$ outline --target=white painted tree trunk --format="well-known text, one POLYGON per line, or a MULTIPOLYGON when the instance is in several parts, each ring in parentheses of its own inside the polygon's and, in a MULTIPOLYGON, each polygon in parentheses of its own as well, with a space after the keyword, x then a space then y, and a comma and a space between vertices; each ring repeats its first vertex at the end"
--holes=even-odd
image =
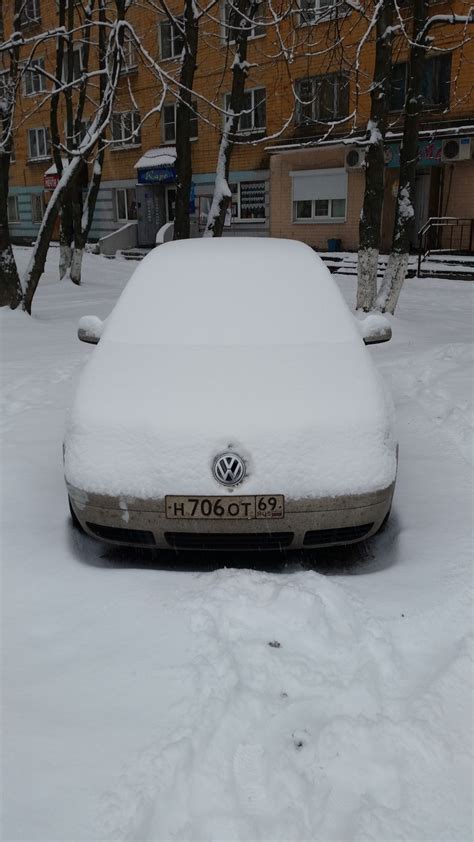
POLYGON ((83 254, 84 250, 81 248, 74 248, 72 252, 72 257, 70 269, 70 278, 75 284, 80 285, 81 281, 81 275, 83 254))
POLYGON ((226 172, 227 158, 229 146, 229 132, 232 119, 228 119, 223 133, 219 149, 216 170, 216 177, 212 202, 208 215, 206 227, 202 237, 211 237, 215 236, 215 230, 218 225, 224 202, 227 207, 232 195, 226 177, 226 172))
POLYGON ((59 271, 60 281, 64 278, 71 264, 72 252, 71 247, 63 243, 60 246, 59 271))
POLYGON ((377 275, 379 251, 375 248, 366 247, 358 250, 358 276, 357 299, 357 309, 368 312, 374 309, 377 292, 377 275))
POLYGON ((376 302, 376 308, 382 312, 386 312, 394 314, 407 272, 409 255, 405 252, 401 253, 394 252, 389 255, 388 261, 384 276, 376 302))

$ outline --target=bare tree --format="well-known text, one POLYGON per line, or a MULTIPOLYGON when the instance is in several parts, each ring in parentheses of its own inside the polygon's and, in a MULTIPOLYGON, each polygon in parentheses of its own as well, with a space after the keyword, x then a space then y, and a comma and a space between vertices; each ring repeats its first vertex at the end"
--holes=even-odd
MULTIPOLYGON (((22 290, 10 238, 8 215, 9 181, 10 165, 13 146, 14 114, 20 75, 19 70, 19 63, 21 36, 21 14, 22 4, 21 0, 15 0, 14 12, 13 33, 7 50, 1 56, 2 65, 0 79, 0 306, 8 306, 14 309, 22 302, 22 290)), ((4 33, 3 5, 0 1, 0 31, 4 33)))
POLYGON ((393 0, 378 0, 374 13, 376 20, 376 32, 374 78, 370 87, 371 105, 370 117, 367 128, 365 164, 365 190, 359 228, 357 308, 367 311, 373 310, 377 293, 377 273, 381 234, 381 224, 384 194, 384 146, 390 98, 392 60, 393 20, 393 0))
POLYGON ((204 236, 218 237, 222 236, 227 210, 231 196, 231 192, 228 183, 232 151, 238 135, 239 122, 244 108, 245 87, 248 74, 247 52, 248 40, 261 0, 235 0, 231 5, 227 34, 227 39, 235 38, 235 52, 232 68, 232 86, 217 158, 215 188, 205 230, 204 236))
POLYGON ((192 94, 194 83, 194 77, 197 63, 199 15, 196 14, 196 7, 195 0, 184 0, 184 19, 182 24, 183 40, 183 51, 181 68, 179 93, 176 112, 176 194, 174 228, 174 240, 188 239, 190 235, 189 207, 192 182, 191 134, 192 94))
POLYGON ((39 280, 42 275, 55 221, 65 196, 76 189, 84 163, 100 142, 103 134, 110 122, 120 75, 125 29, 124 23, 126 12, 130 4, 130 0, 114 0, 115 8, 115 19, 106 25, 109 32, 107 46, 105 66, 102 72, 106 77, 103 94, 92 121, 83 138, 78 144, 71 160, 63 169, 62 174, 46 208, 40 229, 23 282, 24 294, 23 307, 29 314, 39 280))
POLYGON ((376 301, 376 307, 383 312, 394 313, 407 272, 410 246, 410 229, 414 216, 413 201, 417 164, 420 121, 423 111, 422 84, 426 53, 431 47, 430 31, 436 25, 444 23, 468 25, 474 23, 474 9, 470 9, 467 15, 447 14, 438 14, 428 18, 429 0, 413 0, 413 32, 410 41, 409 76, 405 104, 403 136, 400 152, 400 173, 392 245, 383 279, 376 301))
POLYGON ((380 291, 376 301, 379 309, 393 313, 407 272, 410 243, 410 228, 414 215, 414 211, 412 201, 416 174, 419 126, 423 108, 422 85, 426 51, 426 44, 423 34, 427 18, 429 0, 414 0, 413 5, 414 18, 413 23, 413 32, 409 63, 409 76, 405 104, 403 138, 400 153, 400 172, 392 246, 380 291))

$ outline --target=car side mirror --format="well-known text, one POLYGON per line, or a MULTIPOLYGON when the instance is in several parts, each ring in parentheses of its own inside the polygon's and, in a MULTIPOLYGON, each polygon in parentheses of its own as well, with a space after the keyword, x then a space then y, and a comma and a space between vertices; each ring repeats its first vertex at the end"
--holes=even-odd
POLYGON ((392 338, 392 330, 388 319, 381 314, 370 314, 363 319, 357 322, 358 328, 366 345, 387 342, 392 338))
POLYGON ((105 322, 95 316, 84 316, 79 320, 78 329, 78 340, 91 344, 97 344, 101 337, 105 322))

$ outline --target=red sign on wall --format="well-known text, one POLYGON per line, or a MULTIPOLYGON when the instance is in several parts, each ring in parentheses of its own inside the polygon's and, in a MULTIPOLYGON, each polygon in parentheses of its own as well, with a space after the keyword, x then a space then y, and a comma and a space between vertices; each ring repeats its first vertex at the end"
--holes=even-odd
POLYGON ((54 190, 58 183, 60 177, 56 174, 50 174, 48 175, 44 175, 44 189, 49 190, 54 190))

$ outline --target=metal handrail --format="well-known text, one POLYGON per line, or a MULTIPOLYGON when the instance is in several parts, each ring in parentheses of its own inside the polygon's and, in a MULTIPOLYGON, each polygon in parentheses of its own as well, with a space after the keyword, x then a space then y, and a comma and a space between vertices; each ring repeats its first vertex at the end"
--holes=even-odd
POLYGON ((473 253, 474 233, 474 218, 442 217, 431 217, 422 227, 418 232, 418 263, 417 276, 420 277, 422 260, 427 257, 435 249, 430 244, 430 238, 436 229, 451 229, 449 247, 443 247, 443 251, 448 252, 452 252, 456 251, 461 252, 473 253), (453 235, 454 231, 460 231, 456 247, 453 247, 453 235), (463 248, 464 232, 467 231, 467 249, 463 248))

